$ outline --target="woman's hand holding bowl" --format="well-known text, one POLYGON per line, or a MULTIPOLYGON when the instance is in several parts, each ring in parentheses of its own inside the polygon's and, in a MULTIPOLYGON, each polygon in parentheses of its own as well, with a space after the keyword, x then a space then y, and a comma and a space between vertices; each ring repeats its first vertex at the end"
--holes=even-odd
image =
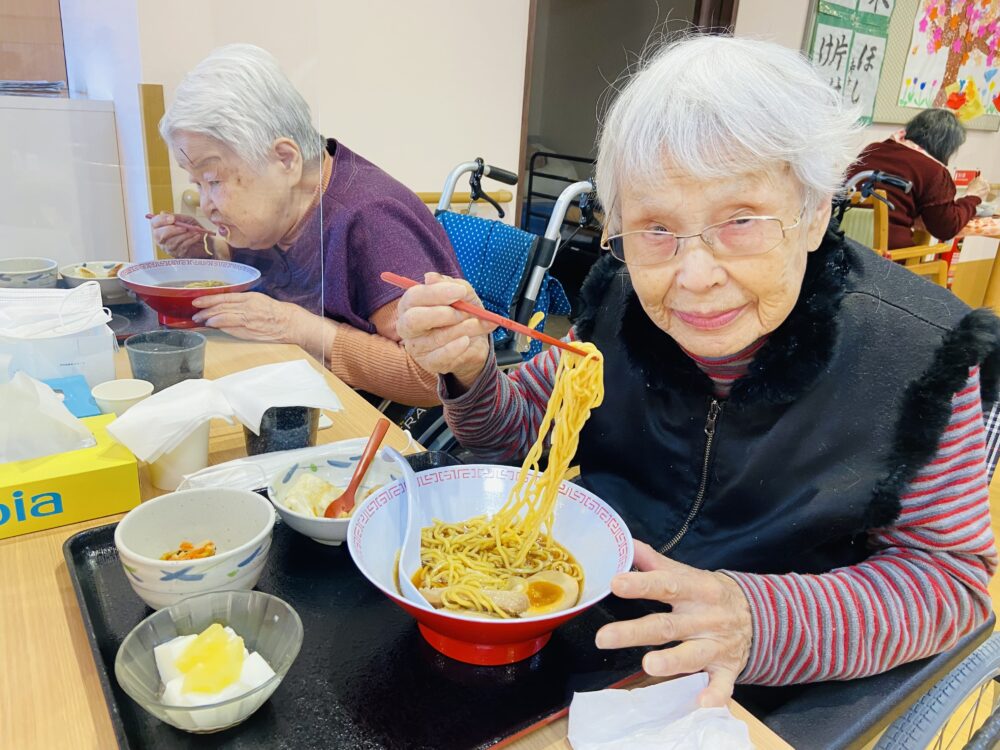
POLYGON ((424 284, 407 290, 402 297, 398 309, 397 332, 402 339, 406 350, 421 367, 429 372, 452 376, 461 390, 467 390, 480 374, 489 358, 490 348, 489 334, 496 326, 450 307, 451 303, 462 300, 483 306, 469 282, 435 273, 427 273, 424 284))
POLYGON ((753 637, 751 614, 749 604, 739 585, 724 573, 699 570, 666 558, 647 544, 636 540, 634 564, 639 572, 621 573, 612 580, 612 592, 621 598, 654 600, 672 605, 672 612, 651 614, 637 619, 612 623, 604 626, 597 632, 596 643, 599 648, 619 648, 643 646, 659 646, 680 641, 677 646, 647 652, 643 659, 643 669, 652 676, 673 676, 705 671, 709 677, 709 684, 699 697, 702 707, 724 707, 733 692, 735 681, 746 665, 753 637))
POLYGON ((279 301, 261 293, 246 292, 208 295, 194 299, 192 304, 201 310, 192 317, 196 323, 221 330, 237 338, 255 341, 284 342, 295 342, 299 340, 298 332, 301 326, 310 324, 305 318, 317 318, 296 304, 279 301))

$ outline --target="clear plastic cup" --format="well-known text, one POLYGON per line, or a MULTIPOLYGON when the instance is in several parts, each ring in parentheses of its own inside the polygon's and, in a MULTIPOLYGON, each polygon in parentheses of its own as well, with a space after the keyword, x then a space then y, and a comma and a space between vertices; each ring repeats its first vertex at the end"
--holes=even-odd
POLYGON ((145 380, 153 384, 155 393, 188 379, 195 379, 204 377, 204 366, 206 339, 203 335, 190 331, 168 330, 158 330, 134 335, 125 340, 125 345, 134 378, 145 380))

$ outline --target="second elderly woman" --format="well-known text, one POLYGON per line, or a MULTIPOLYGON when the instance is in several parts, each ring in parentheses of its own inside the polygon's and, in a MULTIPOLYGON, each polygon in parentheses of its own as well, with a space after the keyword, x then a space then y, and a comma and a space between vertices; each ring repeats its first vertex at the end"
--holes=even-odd
POLYGON ((398 342, 396 323, 399 290, 379 280, 382 270, 418 278, 430 270, 460 276, 457 258, 443 229, 413 192, 339 141, 322 138, 311 122, 309 107, 268 52, 250 45, 231 45, 218 49, 186 75, 160 125, 161 134, 200 191, 202 211, 218 230, 218 237, 206 237, 193 218, 167 214, 153 217, 154 239, 175 257, 226 258, 259 268, 263 278, 256 292, 205 296, 196 301, 196 321, 246 339, 296 343, 311 352, 348 384, 394 401, 418 406, 437 403, 436 378, 417 365, 398 342))

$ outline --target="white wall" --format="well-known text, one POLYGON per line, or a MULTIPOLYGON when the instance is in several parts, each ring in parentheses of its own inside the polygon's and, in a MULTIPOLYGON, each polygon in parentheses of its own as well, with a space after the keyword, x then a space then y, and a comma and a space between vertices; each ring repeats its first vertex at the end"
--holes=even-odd
POLYGON ((10 146, 0 148, 0 257, 39 256, 57 260, 60 265, 87 260, 128 260, 121 178, 112 105, 107 101, 88 101, 11 96, 0 96, 0 143, 10 146))
POLYGON ((810 4, 807 0, 738 0, 737 16, 734 28, 734 35, 766 39, 793 48, 801 48, 810 4))
MULTIPOLYGON (((451 166, 479 155, 498 165, 516 169, 519 149, 529 1, 524 0, 484 3, 449 0, 416 3, 405 0, 250 0, 173 0, 164 3, 145 0, 62 0, 71 88, 93 97, 106 96, 115 101, 133 254, 140 258, 150 258, 152 249, 146 214, 148 199, 136 86, 139 82, 164 84, 167 106, 182 76, 213 49, 231 42, 254 43, 271 51, 309 103, 318 128, 379 165, 414 190, 439 190, 451 166)), ((176 209, 181 210, 180 195, 188 185, 188 175, 174 163, 172 173, 176 209)))
POLYGON ((114 102, 119 162, 122 171, 128 240, 133 259, 143 260, 152 256, 152 241, 148 223, 143 216, 148 211, 148 194, 137 86, 140 81, 141 71, 136 0, 60 0, 70 95, 114 102))
MULTIPOLYGON (((314 120, 323 134, 338 139, 415 190, 439 190, 450 167, 480 155, 498 165, 516 169, 519 148, 529 0, 510 0, 500 3, 471 3, 460 0, 415 3, 404 0, 335 1, 283 0, 279 18, 272 0, 174 0, 169 3, 140 3, 139 22, 144 82, 164 84, 168 107, 181 77, 214 48, 232 42, 251 42, 272 51, 312 109, 314 120)), ((175 163, 172 170, 176 205, 189 177, 175 163)))

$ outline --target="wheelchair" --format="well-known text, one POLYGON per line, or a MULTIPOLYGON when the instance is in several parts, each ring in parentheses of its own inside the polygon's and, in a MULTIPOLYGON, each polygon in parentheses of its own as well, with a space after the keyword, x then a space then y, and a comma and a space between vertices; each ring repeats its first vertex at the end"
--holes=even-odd
MULTIPOLYGON (((562 230, 571 207, 579 209, 578 227, 592 224, 594 184, 586 180, 569 184, 557 197, 542 237, 494 220, 457 214, 451 210, 452 197, 460 179, 468 173, 472 200, 480 198, 491 204, 501 219, 504 211, 482 190, 481 179, 488 177, 510 185, 517 184, 517 175, 477 159, 456 165, 447 176, 435 214, 451 239, 464 274, 487 309, 526 325, 542 314, 535 328, 543 330, 548 313, 570 314, 570 303, 560 284, 548 272, 563 243, 562 230)), ((411 432, 415 440, 431 451, 461 451, 444 418, 442 407, 411 408, 397 421, 400 427, 411 432)), ((498 365, 502 369, 513 367, 538 353, 541 347, 539 342, 499 328, 493 335, 493 346, 498 365)))

